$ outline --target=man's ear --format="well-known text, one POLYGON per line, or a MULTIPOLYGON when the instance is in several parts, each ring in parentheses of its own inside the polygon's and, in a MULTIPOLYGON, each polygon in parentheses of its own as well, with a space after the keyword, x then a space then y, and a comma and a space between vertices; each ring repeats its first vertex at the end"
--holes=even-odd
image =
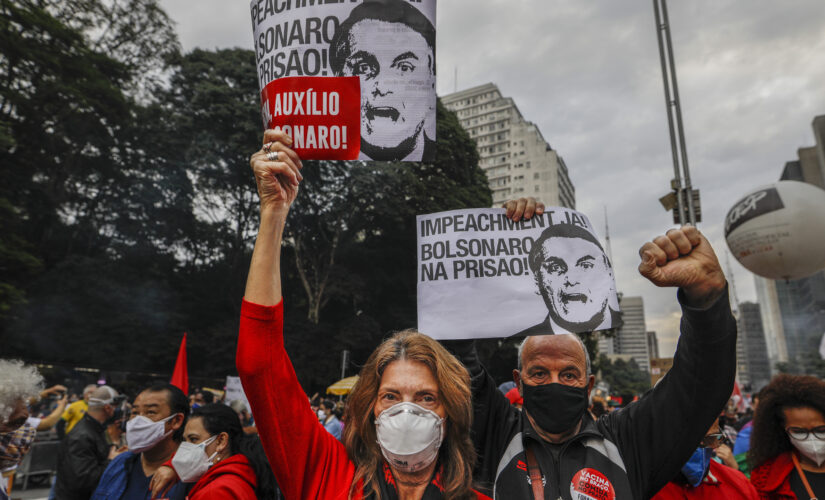
POLYGON ((520 374, 520 370, 514 369, 512 373, 513 377, 513 380, 518 388, 519 392, 519 394, 523 396, 522 391, 522 386, 520 374))
POLYGON ((594 386, 595 382, 595 376, 590 374, 587 387, 587 391, 588 399, 594 386))
POLYGON ((176 413, 174 417, 169 421, 171 424, 171 429, 175 431, 183 427, 185 419, 184 415, 181 413, 176 413))

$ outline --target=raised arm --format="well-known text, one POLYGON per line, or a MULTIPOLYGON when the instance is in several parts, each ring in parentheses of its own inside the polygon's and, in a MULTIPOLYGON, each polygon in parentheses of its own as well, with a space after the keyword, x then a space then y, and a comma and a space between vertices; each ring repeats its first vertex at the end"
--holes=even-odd
POLYGON ((632 455, 636 470, 627 470, 630 478, 644 495, 651 496, 676 475, 720 412, 731 393, 735 374, 735 356, 736 326, 728 303, 726 281, 717 258, 707 239, 694 227, 686 226, 669 232, 642 246, 639 272, 659 287, 680 287, 677 295, 683 311, 680 329, 681 333, 672 369, 652 391, 636 403, 606 417, 603 421, 616 437, 623 456, 632 455))
POLYGON ((471 378, 473 409, 472 440, 477 454, 477 462, 474 472, 474 481, 482 490, 491 492, 496 476, 499 460, 513 435, 517 433, 519 428, 519 412, 498 389, 494 381, 482 364, 478 356, 474 340, 452 340, 441 342, 467 369, 471 378))
POLYGON ((39 431, 45 431, 50 429, 55 426, 60 419, 66 407, 68 399, 66 393, 59 399, 55 408, 48 416, 42 418, 36 430, 39 431))
POLYGON ((242 310, 236 364, 257 425, 259 434, 274 474, 286 498, 344 498, 354 470, 342 445, 321 426, 311 409, 284 348, 283 335, 283 313, 280 270, 280 250, 285 223, 289 208, 298 193, 301 163, 296 154, 288 146, 292 141, 281 132, 267 131, 263 141, 274 143, 268 148, 278 152, 278 161, 271 161, 264 149, 253 155, 250 162, 255 176, 261 204, 261 223, 252 257, 242 310))
POLYGON ((264 306, 274 306, 281 302, 280 250, 285 222, 291 205, 297 196, 299 183, 302 178, 300 171, 302 165, 296 153, 289 146, 293 142, 284 132, 267 130, 264 137, 265 147, 252 155, 250 162, 256 181, 260 202, 260 226, 253 253, 245 291, 245 300, 264 306), (266 148, 278 153, 277 161, 268 161, 266 148))

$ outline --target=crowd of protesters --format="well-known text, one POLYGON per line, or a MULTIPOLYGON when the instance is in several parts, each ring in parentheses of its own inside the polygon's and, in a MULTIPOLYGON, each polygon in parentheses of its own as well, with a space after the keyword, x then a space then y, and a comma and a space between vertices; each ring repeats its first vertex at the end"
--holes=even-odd
POLYGON ((243 401, 205 402, 215 397, 208 390, 196 390, 190 400, 179 387, 166 383, 157 383, 144 388, 131 400, 109 385, 89 385, 83 389, 82 396, 67 407, 68 398, 66 387, 59 385, 43 390, 43 378, 34 367, 12 360, 0 360, 0 469, 5 474, 0 489, 0 500, 10 499, 14 473, 33 444, 37 433, 58 426, 62 435, 56 457, 57 467, 49 498, 59 499, 145 499, 154 498, 207 500, 228 498, 259 499, 282 499, 248 409, 243 401), (42 418, 34 416, 42 411, 48 413, 42 418))
MULTIPOLYGON (((672 369, 651 390, 618 409, 594 391, 595 377, 586 345, 578 335, 533 335, 520 343, 512 384, 497 386, 479 359, 474 340, 438 342, 420 332, 405 329, 388 337, 369 356, 346 402, 306 396, 284 348, 280 250, 288 212, 300 188, 302 163, 283 132, 266 131, 263 148, 250 159, 260 198, 260 222, 242 306, 236 363, 248 401, 217 401, 209 390, 193 390, 189 396, 170 383, 154 384, 129 399, 108 385, 89 385, 71 405, 64 386, 45 388, 37 370, 18 361, 0 360, 0 470, 14 471, 38 432, 58 425, 62 432, 52 497, 59 499, 138 499, 157 498, 206 500, 227 498, 350 499, 560 499, 570 500, 703 498, 794 499, 825 497, 825 382, 813 376, 779 375, 747 401, 734 392, 736 324, 730 310, 726 280, 709 241, 694 227, 675 228, 641 246, 639 272, 654 285, 674 288, 682 313, 679 342, 672 369), (39 397, 51 402, 41 419, 30 417, 39 397)), ((507 216, 515 220, 543 213, 543 205, 530 198, 505 203, 507 216)), ((0 500, 7 500, 10 483, 0 486, 0 500)))

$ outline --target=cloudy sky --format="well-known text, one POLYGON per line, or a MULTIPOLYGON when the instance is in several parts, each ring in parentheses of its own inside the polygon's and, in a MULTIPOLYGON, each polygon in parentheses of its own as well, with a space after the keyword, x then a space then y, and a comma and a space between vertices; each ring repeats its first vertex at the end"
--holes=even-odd
MULTIPOLYGON (((652 1, 576 0, 442 0, 438 6, 438 90, 440 95, 489 82, 497 84, 504 95, 512 96, 526 118, 538 125, 546 139, 564 158, 576 189, 577 207, 603 228, 605 206, 610 215, 610 231, 618 285, 626 295, 643 295, 648 328, 658 332, 662 357, 673 354, 678 333, 678 308, 673 290, 655 288, 636 273, 639 246, 672 226, 671 216, 660 207, 658 198, 667 193, 673 174, 652 1)), ((722 231, 723 219, 733 202, 755 187, 777 180, 785 162, 796 158, 797 148, 814 145, 811 119, 825 110, 825 4, 822 0, 697 0, 668 3, 693 186, 701 189, 704 222, 700 225, 724 263, 726 248, 722 231)), ((247 1, 199 0, 195 9, 190 1, 162 0, 162 4, 177 23, 183 49, 236 47, 253 48, 247 1)), ((731 267, 739 300, 755 300, 754 277, 731 258, 731 267)))

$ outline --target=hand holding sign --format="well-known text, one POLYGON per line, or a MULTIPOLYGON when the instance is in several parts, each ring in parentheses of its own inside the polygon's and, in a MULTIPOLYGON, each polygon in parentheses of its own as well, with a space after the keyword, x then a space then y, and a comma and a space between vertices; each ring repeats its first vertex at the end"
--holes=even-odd
POLYGON ((642 246, 639 252, 642 261, 639 266, 639 272, 658 287, 682 287, 691 306, 702 307, 710 305, 723 293, 726 281, 718 260, 709 242, 695 227, 687 225, 679 229, 673 229, 642 246))
POLYGON ((530 219, 535 215, 541 215, 544 213, 545 205, 541 202, 532 197, 526 197, 513 200, 509 200, 501 205, 506 211, 507 218, 517 221, 522 218, 530 219))
POLYGON ((281 131, 267 130, 264 135, 264 147, 251 156, 250 165, 254 173, 261 205, 261 213, 268 212, 280 212, 285 215, 297 195, 299 183, 303 178, 300 172, 302 165, 300 158, 288 145, 292 144, 291 138, 281 131))

